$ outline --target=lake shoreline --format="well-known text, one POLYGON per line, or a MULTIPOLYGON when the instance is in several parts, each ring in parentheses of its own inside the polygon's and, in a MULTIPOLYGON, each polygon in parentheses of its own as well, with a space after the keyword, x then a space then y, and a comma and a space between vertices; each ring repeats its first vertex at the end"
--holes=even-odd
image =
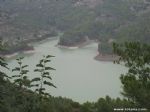
POLYGON ((87 40, 85 41, 84 41, 77 43, 73 45, 62 45, 58 43, 58 44, 55 46, 59 48, 70 49, 76 49, 84 47, 92 43, 97 42, 94 40, 87 40))
POLYGON ((119 59, 119 56, 106 54, 105 55, 101 54, 99 54, 93 58, 98 61, 106 61, 111 62, 115 61, 119 59))
MULTIPOLYGON (((34 43, 46 40, 47 39, 51 39, 49 40, 53 39, 57 39, 54 37, 47 37, 43 38, 31 39, 24 41, 25 46, 21 48, 19 48, 16 50, 8 52, 0 53, 0 56, 8 58, 14 57, 18 55, 20 53, 34 53, 34 49, 35 50, 31 43, 34 43)), ((81 42, 75 45, 70 46, 60 45, 59 43, 54 46, 62 49, 66 49, 73 50, 81 48, 93 43, 97 41, 94 40, 90 40, 82 42, 81 42)), ((106 55, 99 54, 93 58, 97 61, 103 61, 108 62, 106 61, 110 62, 114 61, 120 58, 118 56, 105 54, 106 55)))
MULTIPOLYGON (((54 96, 61 96, 73 99, 74 100, 83 103, 87 101, 95 101, 97 100, 99 96, 103 97, 106 93, 107 94, 112 97, 117 98, 115 97, 119 96, 119 91, 120 85, 117 85, 119 81, 119 78, 114 78, 114 80, 111 79, 117 75, 119 77, 121 73, 122 69, 122 67, 117 67, 120 65, 116 65, 111 62, 100 62, 96 61, 93 59, 96 52, 97 47, 96 44, 89 45, 88 47, 83 48, 75 50, 61 49, 60 48, 54 46, 58 43, 58 38, 56 39, 51 41, 51 39, 47 39, 36 43, 31 43, 31 45, 35 46, 35 53, 30 55, 31 54, 25 54, 23 53, 19 55, 25 57, 26 57, 23 61, 24 63, 29 65, 30 67, 29 69, 32 73, 28 76, 32 78, 35 74, 35 73, 31 71, 35 70, 35 66, 41 58, 44 55, 48 54, 56 56, 56 57, 52 59, 50 66, 51 66, 57 69, 57 70, 52 72, 53 76, 54 84, 60 89, 48 89, 48 92, 52 92, 53 97, 54 96), (107 91, 103 86, 104 84, 106 88, 115 88, 113 90, 113 92, 111 89, 107 89, 107 91), (90 94, 85 95, 83 91, 84 91, 90 94), (79 91, 80 96, 75 92, 79 91), (110 84, 106 84, 109 79, 110 84), (91 88, 93 92, 92 92, 88 89, 91 88), (83 83, 84 76, 86 78, 83 83), (76 82, 79 82, 77 86, 76 82), (96 87, 95 85, 101 85, 96 87), (67 80, 65 80, 66 78, 67 76, 67 80), (81 81, 82 84, 80 84, 81 81)), ((7 60, 8 64, 9 64, 9 68, 13 68, 17 64, 16 63, 15 59, 19 56, 17 55, 18 56, 7 60)))
POLYGON ((34 51, 34 47, 30 45, 26 44, 23 45, 15 48, 14 47, 13 45, 10 49, 9 49, 6 51, 2 51, 0 52, 0 56, 5 57, 9 57, 17 55, 19 52, 25 52, 30 51, 34 51))
POLYGON ((18 55, 18 54, 23 52, 24 53, 33 53, 35 49, 33 48, 35 47, 30 44, 33 43, 34 43, 42 41, 47 39, 51 39, 54 37, 52 36, 53 37, 36 38, 29 39, 22 42, 24 45, 22 45, 18 47, 17 46, 14 50, 12 45, 12 49, 7 50, 9 51, 4 51, 0 52, 0 56, 3 57, 10 58, 18 55))
MULTIPOLYGON (((81 48, 86 46, 87 45, 91 44, 92 43, 97 42, 94 40, 90 40, 82 42, 75 44, 77 45, 68 46, 64 45, 60 45, 59 43, 55 46, 62 49, 68 49, 73 50, 81 48)), ((112 62, 119 59, 119 56, 113 55, 114 54, 111 55, 107 54, 103 55, 105 54, 99 54, 93 58, 97 61, 99 61, 112 62)))

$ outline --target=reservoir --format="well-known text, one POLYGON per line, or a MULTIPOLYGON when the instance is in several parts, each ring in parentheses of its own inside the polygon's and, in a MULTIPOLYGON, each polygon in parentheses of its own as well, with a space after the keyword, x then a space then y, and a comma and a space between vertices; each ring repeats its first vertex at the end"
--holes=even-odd
MULTIPOLYGON (((54 55, 55 57, 51 59, 51 61, 50 66, 56 69, 56 71, 51 71, 51 75, 53 79, 52 81, 57 87, 58 88, 46 87, 49 93, 54 96, 60 96, 70 98, 81 103, 88 101, 97 101, 99 97, 104 97, 108 95, 114 98, 122 96, 120 94, 121 90, 122 91, 121 87, 121 83, 119 78, 121 74, 126 72, 127 70, 124 66, 115 64, 112 62, 103 62, 94 60, 94 56, 96 56, 98 52, 97 51, 97 43, 94 43, 78 49, 66 49, 55 47, 59 40, 55 39, 55 40, 48 39, 37 43, 33 43, 35 49, 34 53, 26 54, 22 55, 25 57, 24 62, 23 60, 24 64, 28 64, 30 68, 30 73, 27 75, 31 78, 39 75, 37 73, 33 73, 34 68, 35 70, 35 66, 39 61, 39 59, 41 59, 43 55, 48 55, 46 54, 54 55)), ((10 60, 9 63, 9 67, 12 68, 17 65, 15 60, 10 60)))

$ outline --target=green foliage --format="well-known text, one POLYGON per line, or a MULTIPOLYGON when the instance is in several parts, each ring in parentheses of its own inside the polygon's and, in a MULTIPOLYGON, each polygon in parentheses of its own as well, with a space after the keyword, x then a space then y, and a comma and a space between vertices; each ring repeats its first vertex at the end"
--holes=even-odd
MULTIPOLYGON (((85 37, 89 37, 90 39, 94 39, 99 40, 106 45, 104 40, 110 39, 112 38, 120 42, 129 40, 132 41, 136 39, 142 42, 146 42, 148 43, 150 42, 149 33, 150 29, 149 26, 149 14, 150 12, 148 3, 144 2, 144 0, 104 0, 103 3, 97 5, 91 9, 91 8, 83 6, 82 5, 77 7, 71 8, 70 7, 70 11, 62 16, 64 21, 62 23, 66 25, 63 36, 61 36, 59 44, 61 45, 72 46, 79 44, 85 41, 85 37)), ((107 49, 102 50, 107 53, 108 52, 109 53, 107 47, 103 47, 107 49)))
MULTIPOLYGON (((56 87, 48 80, 53 80, 51 79, 49 70, 50 71, 55 69, 48 66, 47 63, 49 63, 52 56, 50 55, 46 55, 48 56, 44 56, 42 60, 41 59, 39 64, 37 64, 37 69, 34 71, 37 72, 37 71, 41 73, 40 75, 41 75, 40 79, 37 77, 36 77, 30 81, 28 78, 28 68, 27 70, 28 65, 24 65, 23 62, 23 57, 16 59, 17 61, 18 66, 11 70, 16 73, 11 76, 11 81, 14 83, 11 83, 8 79, 9 77, 5 74, 2 72, 1 71, 0 78, 0 111, 7 112, 20 112, 18 111, 27 112, 48 112, 51 110, 49 101, 51 99, 49 94, 45 92, 45 88, 42 86, 46 85, 56 87), (29 87, 33 87, 30 83, 35 81, 40 81, 39 88, 37 88, 39 94, 36 93, 30 90, 29 91, 29 87), (48 111, 47 109, 48 107, 48 111)), ((1 67, 6 68, 7 68, 7 65, 2 57, 0 57, 0 63, 1 67)), ((53 103, 52 106, 54 105, 53 103)))
POLYGON ((119 98, 113 99, 108 96, 104 97, 106 98, 101 98, 97 101, 95 105, 97 109, 97 112, 113 112, 115 108, 118 109, 133 108, 135 108, 135 105, 131 102, 125 99, 121 99, 119 98))
MULTIPOLYGON (((8 11, 8 12, 18 16, 13 16, 13 22, 10 23, 14 28, 20 29, 19 34, 18 31, 11 32, 15 34, 14 39, 23 34, 24 30, 28 33, 29 32, 36 33, 42 30, 50 31, 52 29, 50 36, 56 35, 55 31, 58 30, 64 32, 64 36, 61 36, 59 44, 69 46, 73 46, 81 43, 85 41, 85 37, 89 37, 89 39, 103 40, 113 38, 118 41, 131 40, 137 40, 145 42, 150 42, 149 35, 149 11, 149 3, 143 1, 146 1, 144 0, 100 0, 94 1, 98 4, 91 8, 87 0, 87 5, 83 0, 77 1, 79 0, 54 0, 38 1, 40 0, 32 1, 34 0, 29 1, 23 0, 19 1, 19 0, 12 1, 8 0, 3 4, 1 8, 8 11), (103 1, 101 3, 98 1, 103 1), (79 3, 80 5, 76 5, 79 3)), ((10 48, 8 48, 6 53, 8 54, 21 49, 16 49, 19 47, 24 50, 23 48, 30 48, 26 45, 13 46, 5 45, 10 48)), ((46 34, 43 38, 50 35, 46 34)), ((35 36, 36 39, 39 36, 35 36)), ((37 35, 39 34, 34 34, 37 35)))
POLYGON ((96 111, 96 107, 94 103, 87 102, 83 104, 81 108, 81 111, 84 112, 92 112, 96 111))
POLYGON ((31 80, 32 84, 34 82, 36 82, 36 84, 31 85, 34 86, 37 88, 36 91, 36 93, 37 91, 39 95, 44 96, 49 96, 49 93, 44 92, 46 91, 46 90, 44 86, 46 85, 49 86, 56 88, 56 86, 52 83, 50 82, 52 79, 50 75, 51 75, 50 72, 52 70, 56 70, 53 68, 48 66, 47 64, 51 61, 50 58, 55 56, 47 55, 48 56, 43 56, 43 60, 42 58, 39 62, 40 63, 35 66, 38 68, 33 71, 40 73, 40 77, 36 77, 31 80))
POLYGON ((129 68, 128 73, 125 74, 120 77, 121 81, 123 85, 123 90, 122 94, 126 97, 131 101, 138 105, 138 106, 147 108, 148 110, 150 106, 149 100, 150 102, 150 45, 148 44, 142 44, 139 42, 127 42, 124 44, 114 44, 114 52, 121 57, 119 61, 116 61, 119 63, 123 61, 124 65, 129 68))
MULTIPOLYGON (((1 70, 2 69, 8 69, 7 64, 8 63, 6 63, 4 58, 0 56, 0 102, 0 106, 1 110, 5 112, 7 110, 5 106, 6 106, 4 102, 4 97, 8 96, 7 95, 7 94, 3 85, 7 84, 6 83, 6 79, 8 81, 10 77, 5 73, 1 70)), ((1 43, 1 40, 0 42, 0 52, 3 48, 3 47, 1 43)))
POLYGON ((1 76, 0 81, 0 109, 1 107, 3 111, 4 110, 6 109, 5 106, 4 101, 3 101, 6 94, 4 89, 2 85, 3 83, 4 85, 4 81, 1 76))
POLYGON ((27 75, 29 71, 30 70, 25 69, 29 66, 27 65, 23 65, 22 60, 25 58, 21 57, 17 59, 16 59, 19 66, 14 68, 13 70, 12 68, 12 72, 18 72, 18 74, 13 75, 12 78, 15 84, 19 86, 21 89, 22 87, 29 88, 30 86, 30 81, 27 76, 27 75))
POLYGON ((131 102, 125 99, 121 99, 119 98, 113 99, 108 96, 104 97, 106 98, 99 98, 97 102, 92 102, 94 103, 88 102, 87 102, 83 104, 82 104, 81 108, 81 112, 113 112, 115 108, 116 109, 121 109, 130 108, 134 108, 137 106, 135 105, 131 102))
POLYGON ((135 21, 126 26, 119 29, 116 34, 115 37, 117 40, 122 42, 124 41, 128 41, 126 40, 131 41, 139 41, 143 43, 149 43, 150 41, 149 34, 150 36, 150 24, 149 26, 150 22, 149 23, 150 19, 150 15, 149 17, 150 12, 149 10, 144 13, 139 15, 135 20, 135 21))
MULTIPOLYGON (((97 3, 97 4, 94 8, 90 9, 92 8, 82 6, 76 7, 70 11, 72 11, 71 15, 70 12, 66 18, 69 19, 69 23, 67 20, 65 24, 69 25, 67 30, 65 30, 64 34, 60 39, 60 44, 63 45, 69 46, 71 45, 75 45, 83 41, 85 37, 86 36, 87 36, 91 39, 101 40, 105 39, 116 38, 116 36, 118 33, 117 31, 119 30, 120 32, 120 28, 127 26, 128 24, 132 24, 136 19, 137 15, 139 12, 138 10, 132 10, 132 7, 135 8, 139 6, 139 10, 142 11, 147 9, 143 9, 142 7, 147 7, 144 3, 143 1, 138 1, 140 2, 134 1, 131 4, 131 1, 119 0, 104 0, 103 3, 97 3)), ((124 38, 127 39, 127 37, 124 38)))

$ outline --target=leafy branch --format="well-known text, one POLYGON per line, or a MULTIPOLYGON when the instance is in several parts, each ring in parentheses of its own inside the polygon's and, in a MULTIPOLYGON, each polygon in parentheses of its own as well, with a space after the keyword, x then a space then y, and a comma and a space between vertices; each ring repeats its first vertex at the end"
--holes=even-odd
POLYGON ((27 75, 29 71, 30 70, 25 69, 29 66, 28 65, 24 65, 22 64, 22 60, 25 58, 21 57, 17 59, 16 58, 18 65, 18 67, 14 67, 16 68, 12 69, 12 72, 19 72, 17 74, 12 76, 11 78, 15 80, 13 80, 15 84, 19 85, 20 88, 24 87, 27 88, 30 86, 30 81, 27 76, 27 75))
POLYGON ((36 90, 35 91, 41 96, 50 96, 48 92, 47 94, 45 87, 43 86, 48 86, 56 88, 56 86, 51 82, 52 78, 50 75, 51 75, 50 72, 51 71, 56 69, 53 68, 48 66, 48 62, 49 63, 52 61, 49 59, 55 56, 48 55, 47 56, 43 56, 43 60, 42 58, 36 66, 36 70, 35 68, 34 72, 38 72, 40 75, 40 76, 33 79, 32 80, 31 82, 35 84, 30 85, 33 87, 36 87, 36 90))

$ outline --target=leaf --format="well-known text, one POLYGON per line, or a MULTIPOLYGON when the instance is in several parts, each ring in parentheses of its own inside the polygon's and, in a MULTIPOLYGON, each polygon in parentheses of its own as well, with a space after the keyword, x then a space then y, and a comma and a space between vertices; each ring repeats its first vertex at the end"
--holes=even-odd
POLYGON ((21 77, 21 75, 13 75, 12 78, 17 77, 21 77))
POLYGON ((42 64, 44 60, 42 60, 44 59, 40 60, 40 64, 42 64))
POLYGON ((50 73, 48 72, 44 72, 43 75, 50 75, 50 73))
POLYGON ((35 69, 34 72, 42 72, 42 70, 40 69, 35 69))
POLYGON ((57 88, 54 84, 50 82, 44 81, 44 84, 49 86, 53 86, 51 87, 57 88))
POLYGON ((45 70, 57 70, 51 67, 45 67, 45 70))
POLYGON ((51 80, 53 79, 49 76, 42 76, 51 80))
POLYGON ((12 72, 16 71, 20 71, 20 68, 18 67, 14 67, 16 68, 12 69, 12 72))
POLYGON ((45 57, 48 58, 54 57, 56 56, 48 55, 45 57))
POLYGON ((21 75, 26 74, 30 71, 28 70, 22 70, 20 74, 23 74, 21 75))
POLYGON ((47 89, 44 88, 40 88, 39 91, 43 91, 47 89))
POLYGON ((0 60, 0 66, 4 67, 5 68, 9 69, 7 66, 8 64, 4 62, 1 62, 0 60))
POLYGON ((44 63, 52 62, 51 61, 51 60, 45 60, 44 63))
POLYGON ((21 67, 24 68, 28 67, 28 65, 24 65, 24 66, 21 67))
POLYGON ((18 64, 21 65, 23 63, 19 61, 18 64))
POLYGON ((36 67, 44 67, 44 65, 40 63, 41 64, 37 64, 36 67))
POLYGON ((39 78, 35 78, 31 80, 31 82, 38 81, 42 80, 39 78))

